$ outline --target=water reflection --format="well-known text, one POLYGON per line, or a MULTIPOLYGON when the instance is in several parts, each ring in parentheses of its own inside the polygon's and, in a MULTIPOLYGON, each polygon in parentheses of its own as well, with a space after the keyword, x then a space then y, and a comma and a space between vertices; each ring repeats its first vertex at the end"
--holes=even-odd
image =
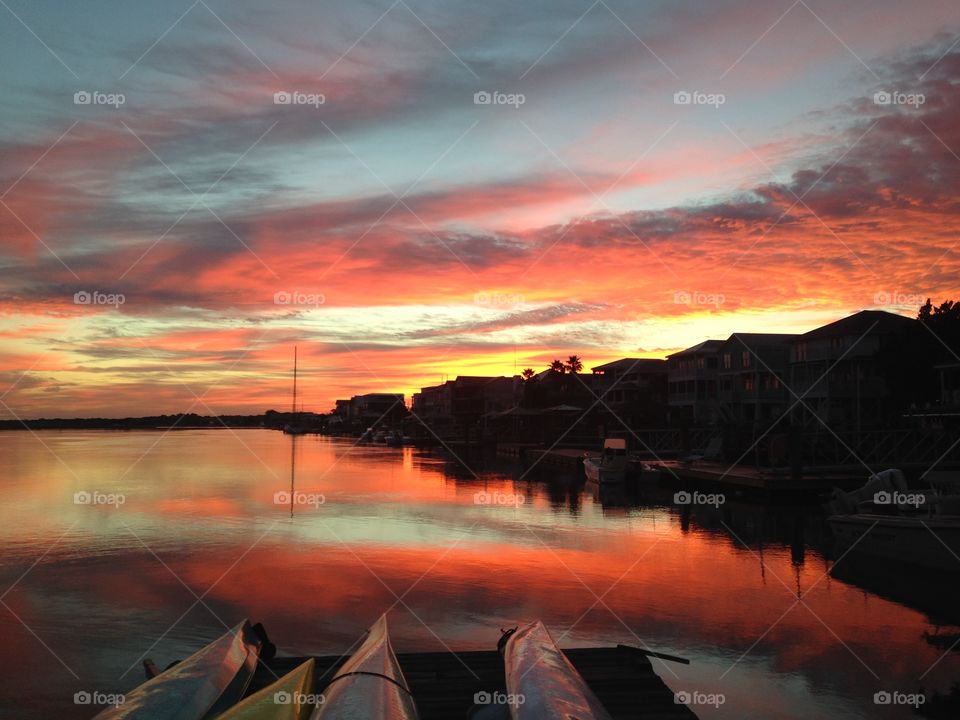
POLYGON ((702 717, 904 717, 904 709, 873 705, 877 690, 947 689, 958 673, 958 657, 944 647, 956 629, 956 598, 930 582, 930 597, 918 597, 916 582, 876 584, 883 571, 860 576, 844 561, 831 570, 829 529, 816 510, 757 506, 734 498, 719 507, 675 507, 670 489, 598 489, 561 474, 539 473, 534 480, 496 457, 471 458, 469 470, 437 452, 354 445, 344 441, 250 430, 159 433, 44 433, 41 442, 24 432, 0 435, 4 468, 0 514, 0 582, 13 588, 3 597, 8 651, 1 655, 0 715, 81 718, 91 714, 69 702, 79 688, 123 692, 139 681, 138 659, 149 652, 161 665, 216 637, 242 616, 264 621, 281 651, 293 654, 339 653, 354 644, 371 621, 389 607, 396 648, 403 650, 490 649, 504 626, 540 616, 565 645, 640 643, 694 660, 690 667, 655 666, 673 688, 725 693, 724 707, 697 709, 702 717), (120 507, 73 504, 74 492, 124 493, 120 507))

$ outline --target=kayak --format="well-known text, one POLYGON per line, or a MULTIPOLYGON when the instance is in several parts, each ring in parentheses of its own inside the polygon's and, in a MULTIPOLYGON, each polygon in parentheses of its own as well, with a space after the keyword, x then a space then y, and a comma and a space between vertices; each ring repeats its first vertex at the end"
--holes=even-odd
POLYGON ((414 701, 390 642, 386 618, 383 614, 370 630, 366 641, 337 672, 324 691, 323 703, 315 710, 312 720, 417 720, 418 716, 414 701))
POLYGON ((133 690, 119 706, 107 708, 95 716, 95 720, 201 720, 215 717, 242 698, 254 674, 263 640, 246 619, 215 641, 133 690))
POLYGON ((504 653, 508 704, 512 720, 613 720, 578 672, 557 645, 542 622, 538 621, 510 635, 504 653))
POLYGON ((311 658, 272 684, 251 695, 219 716, 218 720, 306 720, 312 711, 315 700, 312 695, 314 678, 315 661, 311 658))

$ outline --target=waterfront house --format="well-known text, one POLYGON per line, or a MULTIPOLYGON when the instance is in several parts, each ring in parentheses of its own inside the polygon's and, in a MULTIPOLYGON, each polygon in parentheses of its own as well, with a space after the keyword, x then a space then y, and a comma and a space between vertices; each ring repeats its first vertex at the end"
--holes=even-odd
POLYGON ((718 396, 720 421, 742 428, 765 428, 780 418, 789 408, 789 394, 786 384, 789 377, 791 344, 798 336, 794 334, 752 333, 734 333, 724 342, 719 351, 718 396))
POLYGON ((368 427, 384 425, 395 426, 407 415, 404 395, 395 393, 368 393, 354 396, 350 400, 350 417, 355 429, 364 430, 368 427))
POLYGON ((620 433, 629 429, 661 427, 665 424, 667 417, 667 397, 668 361, 661 359, 623 358, 591 368, 594 381, 594 392, 602 399, 601 416, 611 432, 620 433))
POLYGON ((421 423, 429 428, 431 434, 440 437, 476 437, 476 432, 482 429, 484 418, 489 415, 506 411, 518 405, 522 394, 522 383, 519 377, 458 376, 455 380, 449 380, 439 385, 421 388, 420 392, 414 395, 412 404, 413 424, 421 423))
MULTIPOLYGON (((898 362, 900 358, 910 353, 911 339, 917 337, 919 324, 916 320, 884 311, 864 310, 798 336, 791 342, 790 363, 790 388, 803 399, 803 405, 794 408, 790 416, 794 422, 813 429, 825 423, 835 430, 840 428, 855 429, 886 424, 903 411, 898 397, 901 387, 908 383, 907 374, 914 371, 909 363, 898 362)), ((917 358, 916 371, 920 371, 923 358, 917 358)))
POLYGON ((669 420, 672 425, 688 425, 707 426, 717 423, 719 411, 718 390, 719 368, 719 353, 726 341, 711 339, 668 356, 667 360, 668 376, 668 402, 669 420))

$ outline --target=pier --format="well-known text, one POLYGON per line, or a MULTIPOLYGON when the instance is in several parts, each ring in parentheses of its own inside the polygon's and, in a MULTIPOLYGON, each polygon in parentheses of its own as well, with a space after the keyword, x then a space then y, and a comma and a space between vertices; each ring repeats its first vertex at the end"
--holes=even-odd
MULTIPOLYGON (((734 465, 713 460, 699 460, 692 462, 677 460, 643 460, 644 464, 659 469, 662 483, 702 488, 708 490, 723 490, 758 496, 815 497, 836 487, 851 489, 863 485, 867 478, 867 470, 861 465, 849 465, 813 468, 804 467, 798 474, 787 468, 758 467, 744 464, 734 465)), ((558 448, 546 449, 539 446, 518 444, 501 444, 497 446, 497 455, 516 459, 526 468, 554 469, 581 475, 584 455, 597 454, 580 448, 558 448)), ((640 460, 632 460, 628 468, 627 482, 635 482, 639 472, 640 460)))
POLYGON ((807 469, 796 475, 788 469, 772 468, 759 468, 747 465, 731 465, 720 462, 700 461, 693 463, 685 463, 678 460, 648 463, 661 470, 661 480, 678 484, 687 484, 701 488, 740 491, 746 494, 796 496, 816 496, 836 488, 849 489, 861 486, 866 482, 868 474, 863 466, 849 467, 807 469))
MULTIPOLYGON (((674 693, 654 671, 649 658, 640 650, 627 646, 570 649, 563 651, 615 720, 696 720, 696 716, 686 705, 674 703, 674 693)), ((461 652, 398 653, 397 657, 416 702, 421 720, 455 720, 468 717, 476 693, 506 692, 503 659, 497 651, 468 651, 461 652)), ((252 693, 270 684, 308 659, 304 657, 278 657, 258 667, 248 692, 252 693)), ((348 658, 340 656, 316 656, 315 693, 322 693, 337 669, 348 658)))

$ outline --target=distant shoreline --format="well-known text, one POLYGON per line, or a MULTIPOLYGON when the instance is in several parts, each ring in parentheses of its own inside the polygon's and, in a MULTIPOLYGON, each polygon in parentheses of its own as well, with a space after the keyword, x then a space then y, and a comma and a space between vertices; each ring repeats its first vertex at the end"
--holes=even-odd
POLYGON ((315 417, 313 413, 301 413, 296 416, 292 413, 281 413, 270 410, 264 413, 255 415, 234 415, 204 416, 193 414, 180 414, 119 418, 44 418, 21 420, 0 420, 0 431, 29 430, 164 430, 231 429, 280 429, 295 419, 301 421, 315 417))
POLYGON ((11 426, 4 425, 0 426, 0 432, 34 431, 41 430, 88 430, 121 432, 138 431, 170 431, 218 429, 222 430, 255 429, 278 430, 278 428, 263 426, 237 426, 220 424, 191 426, 184 425, 170 426, 109 426, 87 425, 40 425, 27 421, 27 426, 17 423, 11 426))

